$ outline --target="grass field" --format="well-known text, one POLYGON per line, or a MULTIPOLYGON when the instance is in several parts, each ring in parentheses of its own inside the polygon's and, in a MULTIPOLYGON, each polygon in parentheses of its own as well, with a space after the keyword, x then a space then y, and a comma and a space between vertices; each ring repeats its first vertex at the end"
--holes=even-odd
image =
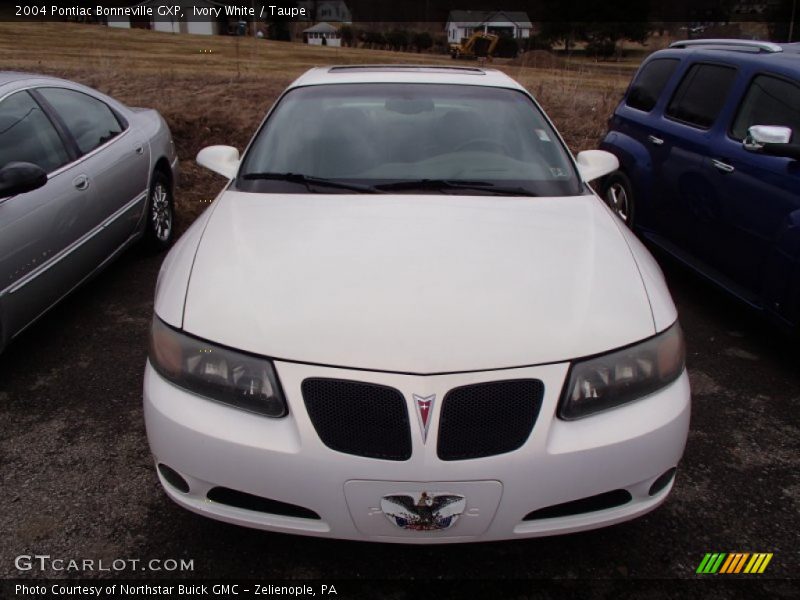
MULTIPOLYGON (((178 35, 140 30, 111 29, 101 26, 64 23, 4 23, 0 23, 0 68, 49 74, 68 78, 96 88, 132 106, 152 107, 160 111, 170 125, 181 159, 182 180, 176 204, 184 226, 194 218, 216 194, 223 181, 195 165, 193 157, 203 146, 222 143, 243 147, 273 101, 288 83, 310 67, 331 64, 392 63, 454 64, 448 56, 305 45, 238 37, 178 35)), ((536 96, 575 152, 595 146, 604 132, 607 119, 628 83, 636 62, 615 65, 545 60, 538 52, 512 61, 497 60, 492 64, 518 80, 536 96)))

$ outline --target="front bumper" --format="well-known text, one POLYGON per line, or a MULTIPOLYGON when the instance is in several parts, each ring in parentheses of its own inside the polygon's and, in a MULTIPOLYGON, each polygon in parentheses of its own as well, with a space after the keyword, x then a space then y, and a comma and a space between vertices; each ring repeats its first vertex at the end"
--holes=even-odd
POLYGON ((690 392, 686 373, 668 387, 640 401, 577 421, 565 422, 554 417, 569 364, 559 364, 499 371, 433 376, 399 375, 278 362, 274 363, 289 404, 289 415, 281 420, 261 417, 207 400, 177 388, 159 376, 148 362, 144 383, 144 407, 148 437, 155 461, 177 471, 189 485, 189 492, 181 492, 159 475, 167 494, 182 507, 221 521, 273 531, 347 539, 411 543, 434 543, 512 539, 575 532, 629 520, 650 511, 667 498, 672 482, 650 496, 653 481, 680 462, 689 428, 690 392), (439 406, 434 405, 430 430, 425 442, 414 417, 411 394, 444 396, 445 391, 471 383, 535 377, 546 385, 541 410, 529 439, 517 451, 484 458, 444 462, 436 456, 436 441, 439 406), (323 444, 307 414, 301 394, 301 382, 310 377, 345 379, 388 385, 402 391, 411 417, 412 457, 406 461, 388 461, 338 453, 323 444), (439 531, 413 531, 396 527, 380 509, 383 495, 424 491, 460 494, 466 498, 466 510, 450 529, 439 531), (207 499, 207 493, 217 486, 313 510, 320 519, 303 518, 241 508, 207 499), (563 516, 524 521, 530 512, 612 491, 625 489, 633 499, 619 506, 563 516))

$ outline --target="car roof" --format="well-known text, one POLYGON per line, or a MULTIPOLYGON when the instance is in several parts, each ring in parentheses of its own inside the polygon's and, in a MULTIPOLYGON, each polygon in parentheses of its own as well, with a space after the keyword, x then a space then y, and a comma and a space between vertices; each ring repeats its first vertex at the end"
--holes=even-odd
POLYGON ((31 87, 37 88, 42 87, 61 87, 85 93, 105 102, 117 110, 124 111, 128 109, 125 104, 95 89, 77 82, 52 76, 34 73, 13 71, 0 71, 0 98, 26 88, 31 87))
POLYGON ((796 76, 800 76, 800 43, 777 43, 729 39, 731 40, 694 40, 674 43, 668 48, 654 53, 647 59, 669 57, 718 60, 725 62, 758 67, 763 67, 767 65, 772 69, 796 76))
POLYGON ((524 90, 522 86, 506 74, 498 70, 472 66, 404 65, 389 64, 387 65, 346 65, 319 67, 310 69, 291 84, 290 88, 305 86, 346 83, 428 83, 496 87, 510 88, 524 90))
POLYGON ((44 80, 48 80, 56 82, 65 82, 66 80, 50 76, 27 72, 9 71, 0 71, 0 85, 4 85, 10 83, 28 79, 44 80))
POLYGON ((12 71, 0 71, 0 93, 4 93, 10 90, 22 89, 29 86, 38 87, 50 85, 56 85, 62 87, 67 87, 93 93, 96 95, 100 93, 97 91, 72 81, 56 77, 36 73, 12 71))

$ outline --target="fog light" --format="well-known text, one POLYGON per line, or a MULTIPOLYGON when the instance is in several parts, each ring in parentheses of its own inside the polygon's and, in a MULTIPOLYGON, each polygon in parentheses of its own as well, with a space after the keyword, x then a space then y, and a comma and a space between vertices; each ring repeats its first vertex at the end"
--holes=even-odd
POLYGON ((183 493, 189 493, 190 487, 186 480, 177 472, 173 469, 166 465, 159 463, 158 465, 158 469, 162 477, 174 488, 183 493))
POLYGON ((654 496, 665 488, 672 480, 676 472, 676 467, 673 467, 664 473, 655 480, 651 486, 648 492, 650 496, 654 496))

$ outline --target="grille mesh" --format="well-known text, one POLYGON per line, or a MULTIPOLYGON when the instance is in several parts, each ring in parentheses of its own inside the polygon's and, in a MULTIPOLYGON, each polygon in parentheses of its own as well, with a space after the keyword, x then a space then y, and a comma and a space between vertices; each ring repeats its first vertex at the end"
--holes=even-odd
POLYGON ((403 395, 394 388, 375 384, 323 378, 304 379, 301 387, 306 408, 312 422, 322 442, 331 449, 341 452, 365 457, 399 461, 408 460, 411 455, 411 442, 408 411, 403 395))
POLYGON ((439 458, 448 461, 485 457, 510 452, 522 446, 528 438, 538 415, 544 391, 543 382, 533 379, 523 379, 481 383, 452 389, 445 395, 441 411, 437 451, 439 458))

